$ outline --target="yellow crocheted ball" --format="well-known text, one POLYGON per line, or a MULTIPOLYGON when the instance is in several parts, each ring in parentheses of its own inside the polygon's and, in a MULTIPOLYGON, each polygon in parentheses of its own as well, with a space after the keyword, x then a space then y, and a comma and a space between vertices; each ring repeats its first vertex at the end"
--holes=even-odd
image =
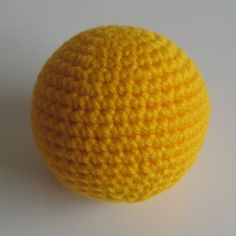
POLYGON ((32 107, 32 124, 34 136, 44 159, 49 167, 63 185, 75 192, 91 197, 108 200, 132 202, 144 200, 170 187, 182 177, 194 162, 202 144, 207 130, 210 108, 206 87, 202 77, 193 61, 176 44, 160 34, 136 27, 120 26, 106 26, 91 29, 76 35, 64 44, 49 58, 39 75, 34 89, 32 107))

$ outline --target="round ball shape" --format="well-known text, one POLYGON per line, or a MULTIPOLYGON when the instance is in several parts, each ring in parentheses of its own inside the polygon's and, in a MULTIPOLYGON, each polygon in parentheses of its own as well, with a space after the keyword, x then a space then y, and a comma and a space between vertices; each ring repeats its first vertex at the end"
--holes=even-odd
POLYGON ((48 59, 39 75, 34 89, 31 115, 33 132, 40 151, 46 163, 63 185, 75 192, 91 197, 108 200, 132 202, 144 200, 166 189, 176 183, 186 172, 195 160, 204 139, 207 128, 210 109, 206 87, 199 71, 193 61, 173 42, 161 35, 138 27, 122 26, 106 26, 91 29, 76 35, 66 42, 48 59))

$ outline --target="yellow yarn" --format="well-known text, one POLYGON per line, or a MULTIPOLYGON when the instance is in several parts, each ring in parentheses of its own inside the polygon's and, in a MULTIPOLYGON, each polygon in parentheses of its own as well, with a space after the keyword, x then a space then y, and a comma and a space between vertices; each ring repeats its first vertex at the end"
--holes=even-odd
POLYGON ((131 202, 144 200, 171 186, 181 178, 193 163, 203 142, 208 124, 210 106, 206 88, 200 73, 191 59, 173 42, 161 35, 150 31, 135 27, 119 26, 106 26, 92 29, 78 34, 62 45, 47 61, 39 75, 34 89, 32 107, 32 125, 35 138, 43 157, 47 164, 63 185, 71 190, 91 197, 116 201, 124 201, 131 202))

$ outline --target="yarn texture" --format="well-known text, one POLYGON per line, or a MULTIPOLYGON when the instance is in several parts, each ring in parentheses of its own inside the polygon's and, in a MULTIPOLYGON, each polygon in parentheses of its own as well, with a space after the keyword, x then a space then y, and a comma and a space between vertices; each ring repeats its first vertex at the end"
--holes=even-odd
POLYGON ((207 130, 210 111, 210 105, 205 83, 199 71, 194 63, 183 50, 179 48, 176 44, 160 34, 136 27, 111 25, 95 28, 79 33, 66 42, 48 59, 38 77, 33 94, 31 117, 33 133, 38 146, 43 158, 51 170, 63 185, 73 191, 90 197, 115 201, 134 202, 144 200, 168 188, 177 182, 193 164, 202 145, 207 130))

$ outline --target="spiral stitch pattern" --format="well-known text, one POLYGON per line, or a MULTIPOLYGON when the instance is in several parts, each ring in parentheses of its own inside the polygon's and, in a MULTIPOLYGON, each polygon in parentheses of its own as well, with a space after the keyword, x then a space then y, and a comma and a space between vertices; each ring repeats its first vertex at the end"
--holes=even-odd
POLYGON ((88 30, 78 34, 65 43, 49 58, 39 75, 34 89, 32 105, 32 124, 34 136, 44 159, 49 167, 59 179, 62 184, 71 190, 91 197, 116 201, 123 201, 132 202, 144 200, 170 187, 180 179, 193 163, 203 142, 207 128, 210 110, 209 100, 204 82, 200 73, 191 59, 173 42, 161 35, 141 28, 125 26, 105 26, 88 30))

